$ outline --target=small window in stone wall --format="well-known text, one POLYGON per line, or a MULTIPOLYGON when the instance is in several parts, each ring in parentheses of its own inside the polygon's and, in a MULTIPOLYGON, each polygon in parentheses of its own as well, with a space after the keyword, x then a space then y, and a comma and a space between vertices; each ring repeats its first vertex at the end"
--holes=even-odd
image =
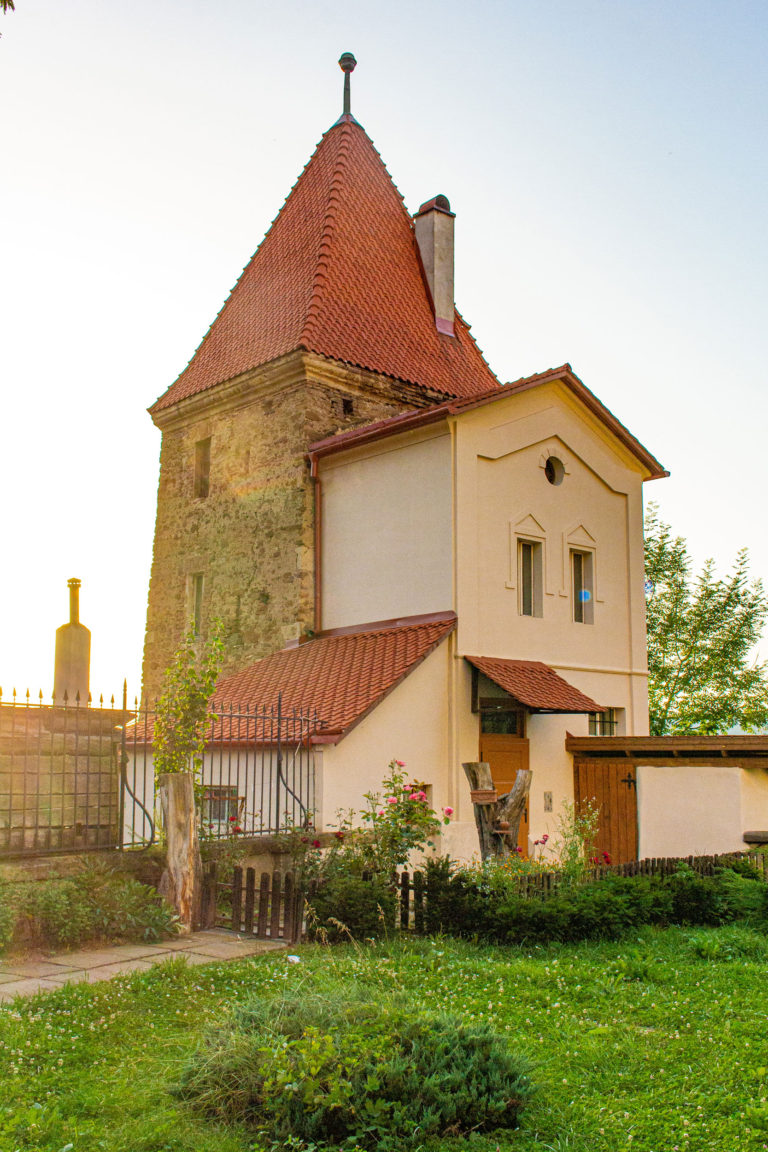
POLYGON ((194 573, 191 577, 191 584, 192 618, 195 635, 200 635, 202 626, 202 612, 204 585, 204 577, 203 573, 194 573))
POLYGON ((350 417, 354 415, 354 401, 350 398, 342 398, 342 413, 344 417, 350 417))
POLYGON ((207 498, 210 490, 211 437, 196 442, 195 447, 194 486, 193 490, 195 498, 207 498))

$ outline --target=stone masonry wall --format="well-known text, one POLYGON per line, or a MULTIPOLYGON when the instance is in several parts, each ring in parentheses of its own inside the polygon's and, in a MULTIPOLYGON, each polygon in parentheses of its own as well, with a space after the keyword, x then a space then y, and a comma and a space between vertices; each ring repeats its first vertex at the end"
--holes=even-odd
POLYGON ((225 630, 224 674, 236 671, 313 629, 314 516, 312 484, 305 456, 309 444, 340 430, 381 419, 433 400, 384 380, 349 369, 347 390, 309 375, 231 410, 217 410, 217 389, 211 389, 209 409, 199 407, 187 422, 176 421, 163 432, 154 552, 149 595, 142 692, 149 701, 160 692, 164 672, 193 616, 193 575, 203 573, 202 636, 211 617, 221 617, 225 630), (193 496, 196 442, 211 437, 210 492, 206 498, 193 496))

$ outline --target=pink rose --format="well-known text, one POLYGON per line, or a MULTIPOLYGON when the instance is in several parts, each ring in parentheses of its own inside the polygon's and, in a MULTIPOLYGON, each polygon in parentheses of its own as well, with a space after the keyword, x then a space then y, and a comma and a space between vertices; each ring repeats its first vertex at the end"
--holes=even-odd
POLYGON ((396 797, 389 797, 388 796, 387 801, 390 805, 398 804, 396 803, 398 802, 396 797))
POLYGON ((447 806, 442 809, 444 814, 449 817, 453 815, 454 810, 451 806, 447 806))
POLYGON ((396 766, 400 767, 401 768, 406 767, 405 762, 398 760, 395 761, 396 766))

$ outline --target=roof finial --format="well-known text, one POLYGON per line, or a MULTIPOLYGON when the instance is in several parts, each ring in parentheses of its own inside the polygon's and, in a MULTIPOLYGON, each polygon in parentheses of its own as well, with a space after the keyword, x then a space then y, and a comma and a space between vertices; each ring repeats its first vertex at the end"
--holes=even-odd
POLYGON ((349 52, 343 53, 338 62, 340 67, 345 74, 344 83, 343 115, 351 115, 350 77, 350 73, 355 69, 357 63, 353 54, 349 52))

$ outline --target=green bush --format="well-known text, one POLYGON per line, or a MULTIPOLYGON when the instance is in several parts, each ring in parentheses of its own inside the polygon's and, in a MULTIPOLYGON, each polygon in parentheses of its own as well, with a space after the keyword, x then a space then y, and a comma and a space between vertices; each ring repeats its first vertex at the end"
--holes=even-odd
POLYGON ((12 939, 15 922, 15 916, 10 904, 10 895, 8 886, 4 883, 0 881, 0 952, 2 952, 12 939))
POLYGON ((407 1016, 404 1011, 358 1001, 335 1002, 316 996, 297 995, 286 1000, 256 1003, 240 1012, 233 1029, 219 1036, 188 1068, 176 1093, 203 1115, 220 1121, 246 1124, 272 1141, 298 1140, 312 1145, 355 1146, 391 1151, 421 1145, 427 1137, 517 1127, 519 1113, 531 1090, 525 1065, 511 1049, 509 1041, 486 1024, 468 1025, 448 1016, 407 1016))
POLYGON ((312 916, 310 920, 310 934, 333 943, 347 938, 359 939, 378 938, 392 934, 395 927, 396 893, 380 874, 367 879, 340 868, 320 884, 309 900, 312 916))
POLYGON ((768 924, 768 885, 725 867, 711 877, 703 877, 684 864, 671 877, 610 877, 573 887, 564 887, 545 898, 521 898, 513 881, 507 888, 485 885, 472 870, 455 870, 445 861, 427 862, 427 931, 501 943, 566 942, 600 938, 618 938, 645 924, 717 925, 740 921, 758 926, 768 924))
POLYGON ((0 947, 13 943, 34 947, 70 947, 97 940, 148 940, 157 939, 174 931, 176 918, 171 908, 159 898, 155 890, 125 875, 117 874, 97 863, 89 863, 74 877, 6 885, 6 897, 0 910, 0 947), (2 928, 7 920, 10 930, 2 928))
POLYGON ((768 940, 759 933, 739 925, 735 925, 720 929, 716 935, 711 933, 700 933, 688 938, 687 947, 697 958, 709 961, 724 962, 750 960, 764 963, 768 958, 768 940))

